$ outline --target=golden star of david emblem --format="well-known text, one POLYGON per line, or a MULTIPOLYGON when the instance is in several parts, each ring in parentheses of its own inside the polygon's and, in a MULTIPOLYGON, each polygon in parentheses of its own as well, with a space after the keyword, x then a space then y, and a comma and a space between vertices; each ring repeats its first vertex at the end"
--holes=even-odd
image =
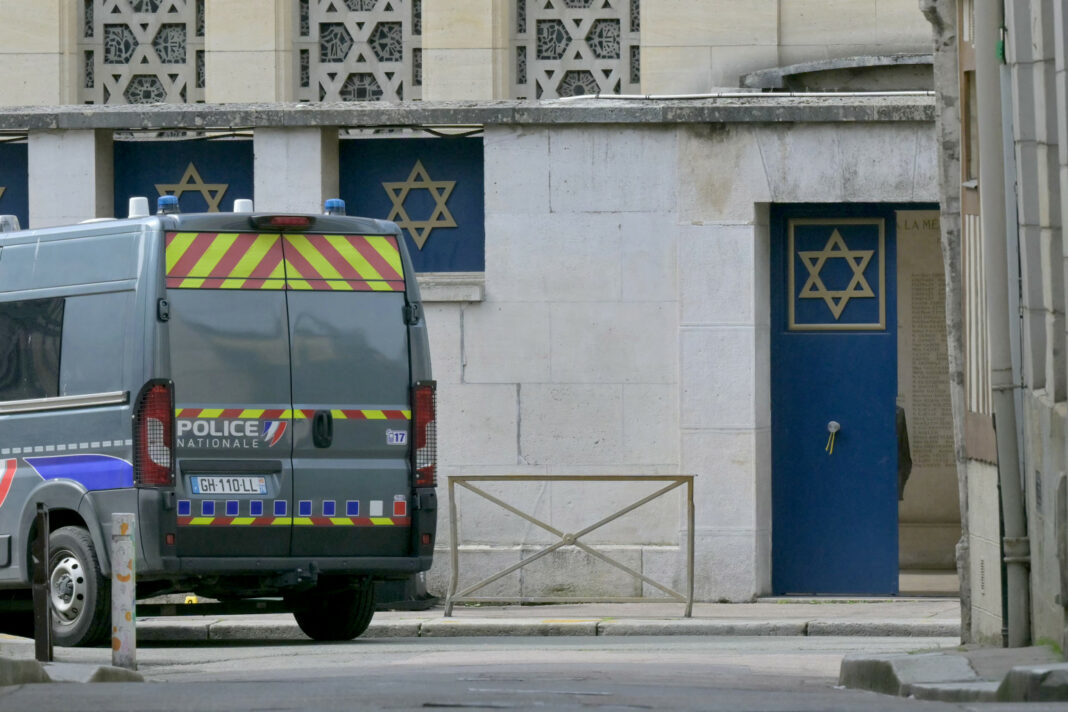
POLYGON ((0 197, 1 199, 6 190, 6 187, 2 186, 0 186, 0 197))
POLYGON ((838 230, 834 230, 823 249, 819 251, 799 251, 798 254, 807 270, 809 275, 799 294, 799 299, 823 299, 832 313, 837 321, 850 300, 856 298, 874 298, 875 294, 864 275, 866 269, 874 254, 875 250, 850 250, 838 230), (852 277, 845 289, 833 290, 827 288, 821 277, 822 270, 829 259, 844 259, 852 271, 852 277))
POLYGON ((208 212, 220 212, 219 203, 228 188, 228 184, 206 184, 191 161, 179 182, 174 184, 156 184, 156 188, 160 196, 167 194, 172 194, 179 199, 184 192, 197 192, 201 194, 208 206, 208 212))
POLYGON ((385 182, 381 184, 389 196, 393 206, 387 219, 396 222, 402 229, 407 229, 421 251, 434 228, 450 228, 458 226, 447 206, 447 201, 456 185, 456 181, 432 181, 421 161, 417 160, 407 180, 403 182, 385 182), (434 200, 435 206, 429 218, 422 220, 413 220, 408 214, 405 208, 405 202, 411 190, 427 190, 434 200))

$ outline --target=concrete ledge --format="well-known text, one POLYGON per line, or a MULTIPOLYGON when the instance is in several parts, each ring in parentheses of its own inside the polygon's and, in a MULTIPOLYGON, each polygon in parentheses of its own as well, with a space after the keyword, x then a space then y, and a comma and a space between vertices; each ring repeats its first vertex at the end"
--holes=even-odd
POLYGON ((1068 701, 1068 662, 1050 665, 1013 667, 1009 672, 997 690, 996 700, 1006 702, 1027 702, 1068 701))
POLYGON ((0 657, 0 687, 4 686, 47 682, 51 681, 41 664, 33 660, 16 660, 0 657))
POLYGON ((34 660, 17 660, 0 657, 0 687, 15 685, 55 682, 77 682, 81 683, 102 682, 143 682, 143 677, 137 672, 116 667, 76 663, 40 663, 34 660))
POLYGON ((597 627, 597 634, 604 636, 647 635, 697 635, 720 636, 800 636, 805 635, 806 622, 798 620, 769 620, 759 621, 700 619, 685 619, 649 620, 636 619, 602 620, 597 627))
MULTIPOLYGON (((923 620, 844 619, 774 618, 621 618, 604 616, 544 618, 522 617, 449 617, 412 615, 404 618, 376 617, 362 637, 369 638, 488 636, 600 635, 605 636, 674 635, 755 636, 818 636, 959 637, 957 621, 923 620)), ((147 619, 138 622, 138 639, 144 641, 268 640, 307 640, 295 622, 289 615, 267 615, 258 617, 147 619)))
POLYGON ((847 688, 867 690, 896 696, 909 695, 912 685, 928 683, 945 683, 978 682, 978 676, 965 657, 938 653, 911 655, 852 655, 844 657, 840 670, 839 684, 847 688))
POLYGON ((423 302, 480 302, 484 300, 485 284, 485 275, 481 272, 432 272, 417 274, 421 297, 423 302))
POLYGON ((866 55, 818 60, 756 71, 744 75, 740 78, 742 87, 766 89, 783 89, 786 77, 815 72, 826 72, 847 69, 867 69, 879 67, 914 65, 933 65, 933 54, 896 54, 894 55, 866 55))
POLYGON ((958 637, 960 633, 960 624, 955 621, 941 621, 937 620, 927 621, 877 620, 866 619, 858 620, 839 619, 841 620, 813 620, 808 625, 807 634, 811 636, 871 636, 904 637, 920 636, 925 637, 958 637))
POLYGON ((208 641, 208 631, 212 621, 172 618, 166 619, 137 620, 136 633, 138 641, 208 641))
POLYGON ((598 620, 564 620, 494 619, 466 620, 449 618, 425 621, 420 628, 420 635, 424 637, 497 636, 597 636, 598 620))
POLYGON ((417 620, 403 620, 399 621, 389 620, 378 622, 373 621, 366 632, 360 637, 365 638, 394 638, 415 637, 419 636, 423 621, 417 620))
POLYGON ((232 104, 170 104, 87 106, 83 105, 7 107, 0 111, 0 130, 15 131, 68 129, 155 130, 177 128, 200 130, 233 130, 254 127, 353 127, 453 125, 464 126, 512 125, 724 123, 935 121, 934 94, 922 92, 903 95, 856 94, 843 96, 750 94, 678 99, 662 98, 585 98, 576 101, 534 102, 517 101, 419 102, 392 103, 374 102, 232 104))
POLYGON ((993 702, 997 700, 997 691, 1000 683, 994 681, 948 683, 932 684, 918 683, 909 686, 909 694, 917 699, 933 701, 954 702, 993 702))
POLYGON ((44 669, 51 681, 56 682, 78 682, 82 683, 101 682, 144 682, 143 678, 138 672, 117 667, 74 663, 58 663, 54 662, 42 664, 44 669))
POLYGON ((293 619, 286 621, 249 619, 245 620, 238 619, 234 620, 226 620, 211 624, 207 630, 207 639, 217 641, 256 640, 263 641, 296 640, 310 640, 301 630, 293 619))

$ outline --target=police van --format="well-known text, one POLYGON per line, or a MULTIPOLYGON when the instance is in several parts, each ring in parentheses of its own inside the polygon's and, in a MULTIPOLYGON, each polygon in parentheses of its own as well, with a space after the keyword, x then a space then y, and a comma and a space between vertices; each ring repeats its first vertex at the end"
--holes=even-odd
POLYGON ((262 213, 238 200, 235 213, 179 214, 174 196, 163 196, 153 217, 144 198, 131 200, 130 218, 19 232, 9 215, 0 234, 0 596, 23 597, 30 586, 36 505, 46 504, 50 520, 48 573, 55 641, 62 645, 96 644, 110 636, 109 545, 112 513, 137 514, 137 598, 191 591, 223 602, 268 597, 292 612, 302 630, 314 640, 349 640, 366 630, 374 611, 376 583, 407 580, 430 567, 436 527, 436 402, 426 331, 415 274, 398 228, 392 222, 345 216, 342 201, 328 201, 326 214, 262 213))

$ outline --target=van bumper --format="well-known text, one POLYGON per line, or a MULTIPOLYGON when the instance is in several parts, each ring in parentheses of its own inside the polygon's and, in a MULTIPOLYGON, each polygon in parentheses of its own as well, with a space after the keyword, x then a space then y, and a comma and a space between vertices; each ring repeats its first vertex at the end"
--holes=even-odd
POLYGON ((175 558, 165 557, 162 562, 164 574, 224 574, 229 575, 262 574, 316 571, 320 573, 383 576, 414 573, 429 570, 432 562, 432 555, 412 557, 280 557, 275 558, 245 557, 187 557, 175 558))

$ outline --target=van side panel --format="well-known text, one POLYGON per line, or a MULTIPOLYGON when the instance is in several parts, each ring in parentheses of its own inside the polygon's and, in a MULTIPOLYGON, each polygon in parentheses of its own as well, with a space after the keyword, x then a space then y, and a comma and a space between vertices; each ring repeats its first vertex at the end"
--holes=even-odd
MULTIPOLYGON (((16 233, 0 237, 0 309, 35 300, 61 300, 62 332, 55 391, 38 391, 27 404, 15 390, 0 388, 0 530, 12 536, 10 564, 0 568, 0 585, 28 586, 27 558, 30 529, 39 501, 58 516, 84 522, 96 547, 102 566, 107 573, 108 512, 92 507, 97 492, 128 493, 121 505, 134 512, 132 450, 131 399, 145 379, 144 363, 153 357, 151 344, 146 345, 144 320, 139 316, 147 290, 152 290, 150 251, 144 248, 154 220, 138 222, 108 223, 16 233)), ((9 339, 11 325, 0 323, 0 339, 9 339)))

